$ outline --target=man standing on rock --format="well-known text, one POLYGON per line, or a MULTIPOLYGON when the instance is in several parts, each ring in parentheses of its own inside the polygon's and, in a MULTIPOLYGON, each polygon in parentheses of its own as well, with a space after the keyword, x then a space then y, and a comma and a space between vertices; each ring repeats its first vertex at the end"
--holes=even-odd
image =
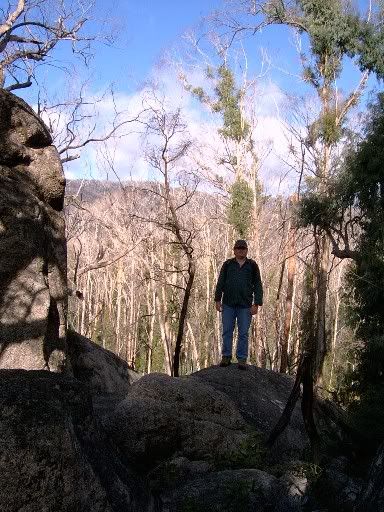
POLYGON ((258 307, 262 305, 263 292, 259 268, 254 260, 247 258, 248 247, 246 240, 236 240, 234 247, 234 253, 235 257, 225 261, 221 268, 215 292, 216 311, 222 312, 223 341, 221 366, 225 367, 230 365, 232 356, 232 348, 233 336, 236 320, 238 328, 238 337, 236 353, 239 369, 245 370, 248 354, 248 336, 252 315, 257 315, 258 307))

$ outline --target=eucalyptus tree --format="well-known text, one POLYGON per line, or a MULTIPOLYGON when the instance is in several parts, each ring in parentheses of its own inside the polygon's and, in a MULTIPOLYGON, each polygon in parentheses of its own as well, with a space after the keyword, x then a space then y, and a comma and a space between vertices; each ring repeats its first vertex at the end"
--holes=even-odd
POLYGON ((194 87, 187 83, 186 88, 213 112, 221 117, 221 124, 218 131, 222 144, 217 156, 217 165, 232 175, 234 179, 230 179, 230 185, 224 186, 229 194, 229 201, 227 215, 227 220, 238 236, 244 238, 254 235, 252 228, 257 214, 257 200, 260 189, 258 177, 258 159, 254 140, 253 127, 247 118, 247 92, 251 85, 244 72, 243 84, 237 85, 235 73, 231 68, 226 55, 218 67, 207 66, 205 72, 208 83, 213 89, 211 93, 206 92, 209 87, 194 87))
MULTIPOLYGON (((358 104, 367 82, 369 73, 374 70, 379 77, 383 77, 384 67, 383 53, 384 45, 384 32, 382 28, 382 10, 379 5, 373 10, 370 2, 367 17, 363 18, 350 2, 346 0, 239 0, 228 3, 236 8, 218 17, 219 25, 225 28, 223 36, 228 46, 237 38, 250 31, 255 35, 270 25, 283 25, 293 28, 299 36, 303 36, 304 44, 300 49, 302 79, 315 90, 319 106, 317 114, 308 125, 305 138, 300 134, 300 142, 306 151, 306 165, 311 169, 312 177, 307 183, 307 190, 326 197, 329 191, 332 177, 338 174, 342 160, 339 153, 340 146, 343 141, 348 114, 358 104), (352 57, 361 74, 354 90, 342 97, 336 81, 341 77, 346 56, 352 57)), ((320 228, 317 218, 312 219, 314 239, 313 268, 307 267, 307 303, 303 311, 302 325, 304 329, 303 358, 297 373, 297 382, 303 382, 303 399, 302 406, 304 419, 315 456, 319 449, 319 440, 313 420, 313 380, 321 381, 324 362, 327 350, 326 323, 328 274, 330 270, 331 238, 325 230, 320 228)), ((283 416, 283 423, 289 419, 290 414, 289 403, 297 400, 298 395, 293 392, 283 416)), ((276 434, 282 425, 277 425, 276 434)))

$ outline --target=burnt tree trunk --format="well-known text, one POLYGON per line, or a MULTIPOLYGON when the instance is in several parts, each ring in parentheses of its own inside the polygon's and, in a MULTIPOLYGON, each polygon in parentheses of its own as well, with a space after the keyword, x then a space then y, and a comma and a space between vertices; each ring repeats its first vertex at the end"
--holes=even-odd
POLYGON ((191 294, 191 292, 195 275, 195 264, 192 258, 192 253, 189 258, 188 271, 188 278, 187 283, 184 294, 182 306, 179 319, 177 336, 175 346, 172 372, 172 376, 177 377, 179 376, 179 371, 181 350, 188 310, 188 306, 191 294))

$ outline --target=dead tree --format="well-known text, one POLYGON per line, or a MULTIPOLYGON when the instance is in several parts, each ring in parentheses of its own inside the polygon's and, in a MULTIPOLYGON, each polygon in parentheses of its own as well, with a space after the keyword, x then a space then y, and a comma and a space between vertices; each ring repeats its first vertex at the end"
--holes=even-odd
POLYGON ((148 143, 146 151, 146 159, 153 169, 157 171, 162 180, 161 186, 150 187, 148 191, 156 195, 162 205, 162 216, 157 211, 154 216, 148 220, 172 235, 168 242, 180 251, 187 263, 187 268, 170 268, 172 272, 176 271, 182 276, 183 282, 180 288, 182 292, 182 303, 179 315, 176 339, 173 358, 172 376, 179 376, 180 359, 189 305, 196 269, 193 244, 197 232, 193 225, 189 226, 183 217, 183 208, 190 202, 196 191, 199 181, 195 171, 190 169, 185 159, 192 143, 185 124, 182 119, 181 109, 177 109, 173 111, 167 109, 165 101, 152 92, 145 101, 145 108, 148 114, 148 118, 144 123, 146 127, 146 135, 148 143))
POLYGON ((58 43, 63 42, 70 44, 73 54, 79 57, 86 63, 92 55, 91 47, 97 36, 84 30, 85 25, 89 22, 94 4, 93 0, 72 2, 67 0, 53 2, 44 0, 22 0, 14 1, 8 0, 8 6, 0 10, 0 87, 12 91, 18 89, 30 87, 36 79, 36 68, 43 63, 47 63, 58 43))

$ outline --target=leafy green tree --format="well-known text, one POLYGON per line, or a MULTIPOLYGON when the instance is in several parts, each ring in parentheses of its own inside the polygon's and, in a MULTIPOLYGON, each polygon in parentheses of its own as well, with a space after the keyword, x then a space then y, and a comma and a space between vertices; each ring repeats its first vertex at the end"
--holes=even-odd
POLYGON ((222 64, 216 70, 209 66, 206 70, 206 74, 207 78, 215 83, 214 90, 215 97, 211 98, 202 87, 193 87, 187 83, 186 88, 202 102, 208 105, 212 111, 222 115, 223 123, 223 127, 218 130, 224 139, 229 139, 239 143, 247 139, 250 132, 250 125, 245 119, 241 104, 245 94, 245 89, 237 86, 233 71, 229 68, 227 64, 222 64))
MULTIPOLYGON (((338 166, 338 153, 337 148, 343 134, 346 118, 349 111, 358 101, 367 79, 367 74, 362 76, 358 89, 341 101, 336 88, 336 80, 341 74, 343 61, 346 51, 343 41, 349 38, 357 19, 348 11, 345 3, 337 0, 300 0, 293 3, 267 2, 267 20, 271 23, 283 23, 297 28, 300 33, 305 33, 308 39, 309 47, 307 52, 300 55, 304 80, 313 87, 319 100, 319 113, 310 126, 304 143, 312 161, 310 164, 314 177, 311 182, 311 187, 315 194, 327 195, 331 177, 338 166), (283 12, 279 6, 284 5, 283 12)), ((324 233, 314 231, 314 264, 312 278, 314 282, 316 297, 314 310, 313 333, 308 336, 314 340, 313 347, 314 376, 320 380, 327 351, 327 301, 328 275, 330 263, 330 253, 329 240, 324 233)))
MULTIPOLYGON (((358 10, 350 0, 249 0, 242 3, 247 13, 252 15, 255 22, 249 25, 245 24, 243 19, 232 16, 220 18, 220 23, 228 28, 228 21, 231 21, 232 32, 230 36, 233 40, 233 31, 239 34, 248 29, 254 33, 267 25, 276 24, 282 24, 290 26, 308 35, 312 54, 317 62, 323 68, 321 73, 331 79, 336 65, 336 70, 341 71, 341 57, 346 56, 351 57, 362 71, 374 72, 380 78, 384 78, 384 33, 382 24, 384 11, 382 2, 378 0, 371 5, 369 16, 359 14, 358 10), (322 59, 321 55, 328 55, 328 59, 322 59)), ((318 76, 312 65, 304 69, 306 78, 310 81, 317 82, 318 76)))
POLYGON ((240 178, 239 177, 231 187, 230 192, 230 202, 228 210, 228 221, 234 228, 240 238, 244 238, 248 237, 252 217, 253 207, 253 194, 252 190, 246 181, 240 178))
POLYGON ((225 143, 226 154, 221 157, 220 162, 233 170, 236 179, 229 189, 230 199, 228 209, 228 221, 233 227, 238 236, 245 237, 250 234, 250 229, 253 215, 255 211, 256 196, 260 188, 254 169, 249 170, 246 154, 251 152, 254 165, 258 161, 254 151, 251 128, 244 114, 245 87, 238 87, 232 70, 224 63, 216 69, 208 67, 206 71, 207 78, 214 82, 214 96, 210 97, 201 87, 186 86, 199 100, 208 105, 212 111, 222 116, 222 126, 218 131, 225 143))
MULTIPOLYGON (((227 29, 231 27, 229 44, 240 34, 247 30, 252 30, 254 34, 269 25, 281 24, 292 27, 304 36, 304 51, 300 54, 304 80, 313 87, 317 94, 320 106, 318 115, 309 127, 307 137, 300 140, 301 145, 311 157, 303 164, 314 174, 311 185, 312 195, 303 210, 307 209, 308 225, 314 225, 314 268, 308 278, 312 283, 309 299, 310 307, 306 309, 305 316, 313 315, 313 319, 304 317, 302 323, 309 330, 306 334, 311 363, 303 381, 303 395, 312 396, 313 378, 320 381, 328 345, 326 335, 328 275, 330 268, 330 245, 332 244, 334 254, 343 257, 357 256, 347 242, 342 253, 337 246, 337 240, 344 237, 346 242, 353 226, 360 223, 351 214, 350 224, 345 223, 342 215, 336 219, 344 229, 331 230, 319 227, 323 219, 332 219, 330 211, 336 211, 340 198, 334 197, 334 203, 328 199, 334 181, 333 177, 339 170, 338 147, 343 137, 348 113, 359 101, 370 72, 375 70, 380 77, 384 71, 382 23, 382 12, 379 8, 368 21, 362 19, 347 0, 250 0, 237 2, 237 14, 223 19, 227 29), (341 74, 346 56, 354 58, 363 73, 356 89, 348 95, 341 97, 336 88, 336 81, 341 74), (240 13, 243 7, 246 20, 240 13), (251 26, 246 22, 252 17, 251 26), (320 196, 324 204, 317 200, 320 196)), ((361 258, 356 258, 356 274, 358 275, 361 258)), ((360 291, 354 301, 363 301, 360 291)), ((362 312, 362 304, 358 304, 355 312, 362 312)), ((311 410, 305 420, 306 426, 311 416, 311 410)), ((368 226, 361 225, 367 234, 368 226)), ((349 204, 351 211, 355 205, 349 204)))
POLYGON ((349 298, 350 320, 356 330, 356 335, 363 343, 358 355, 359 364, 351 379, 352 388, 359 395, 359 402, 354 403, 351 409, 357 424, 369 434, 370 438, 381 442, 384 438, 382 426, 384 422, 384 413, 382 405, 384 397, 384 221, 384 94, 380 94, 375 104, 370 107, 371 117, 366 128, 366 137, 348 161, 350 176, 349 191, 349 203, 359 210, 361 218, 359 224, 361 231, 356 248, 359 256, 351 267, 348 276, 351 293, 349 298))
POLYGON ((247 138, 250 131, 249 123, 245 119, 240 104, 244 95, 244 90, 236 88, 233 72, 225 65, 221 65, 217 71, 217 84, 215 88, 215 92, 217 96, 217 101, 212 106, 213 111, 221 113, 223 117, 223 128, 219 129, 219 133, 226 139, 230 139, 239 143, 247 138))

